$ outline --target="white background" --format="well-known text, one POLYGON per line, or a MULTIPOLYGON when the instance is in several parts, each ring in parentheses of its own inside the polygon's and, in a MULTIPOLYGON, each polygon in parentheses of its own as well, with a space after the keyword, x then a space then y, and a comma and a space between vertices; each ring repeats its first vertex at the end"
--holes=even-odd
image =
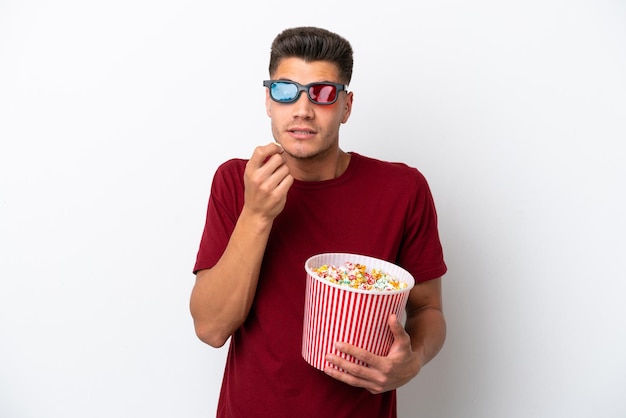
POLYGON ((343 149, 384 159, 404 161, 419 168, 428 178, 435 196, 449 272, 443 279, 449 335, 442 353, 399 393, 400 416, 436 418, 626 417, 626 333, 625 274, 626 2, 616 0, 442 1, 386 1, 378 4, 320 1, 311 3, 114 0, 109 2, 0 0, 0 416, 4 418, 51 417, 208 417, 214 415, 226 349, 215 350, 196 339, 188 309, 193 267, 213 172, 227 157, 249 157, 254 147, 271 141, 261 82, 266 77, 270 42, 282 28, 300 25, 321 25, 350 39, 355 51, 353 118, 342 129, 343 149))

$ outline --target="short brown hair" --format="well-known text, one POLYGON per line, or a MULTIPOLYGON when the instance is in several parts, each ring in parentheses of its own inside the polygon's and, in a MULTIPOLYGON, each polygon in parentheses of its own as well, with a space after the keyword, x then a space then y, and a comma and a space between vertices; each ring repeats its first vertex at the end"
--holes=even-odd
POLYGON ((339 35, 322 28, 312 27, 297 27, 284 30, 272 42, 269 67, 270 77, 275 72, 282 59, 293 57, 300 58, 308 62, 319 61, 327 61, 335 63, 339 68, 340 83, 350 84, 353 66, 353 51, 349 42, 339 35))

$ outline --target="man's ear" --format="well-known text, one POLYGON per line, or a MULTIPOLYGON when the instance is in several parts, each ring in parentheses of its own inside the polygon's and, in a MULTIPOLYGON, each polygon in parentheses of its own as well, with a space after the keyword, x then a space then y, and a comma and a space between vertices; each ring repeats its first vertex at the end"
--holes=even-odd
POLYGON ((265 102, 266 112, 267 116, 271 118, 271 100, 269 94, 269 89, 266 89, 266 95, 265 102))
POLYGON ((347 122, 350 116, 352 108, 353 100, 353 92, 348 92, 347 95, 346 101, 341 120, 341 123, 344 124, 347 122))

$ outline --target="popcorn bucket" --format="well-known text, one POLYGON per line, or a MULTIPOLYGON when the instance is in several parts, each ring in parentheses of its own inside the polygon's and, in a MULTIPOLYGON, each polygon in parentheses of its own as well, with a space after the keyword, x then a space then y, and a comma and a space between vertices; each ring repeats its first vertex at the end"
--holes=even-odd
POLYGON ((393 341, 393 335, 388 325, 389 314, 395 313, 403 323, 405 316, 405 309, 410 291, 414 285, 414 279, 410 273, 393 263, 367 256, 345 253, 325 253, 313 256, 306 261, 305 268, 307 275, 302 343, 302 356, 311 365, 320 370, 331 364, 325 361, 326 353, 332 353, 359 364, 366 365, 352 356, 340 352, 334 348, 335 342, 339 341, 351 344, 381 356, 387 355, 393 341), (407 284, 406 288, 398 290, 363 290, 333 283, 319 276, 314 270, 323 265, 342 266, 347 262, 357 263, 366 266, 368 273, 373 269, 377 269, 407 284))

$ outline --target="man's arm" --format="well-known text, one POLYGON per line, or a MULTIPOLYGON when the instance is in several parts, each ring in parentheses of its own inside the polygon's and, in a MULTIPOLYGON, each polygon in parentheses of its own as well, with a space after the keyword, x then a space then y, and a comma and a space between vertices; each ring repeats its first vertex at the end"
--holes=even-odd
POLYGON ((285 205, 287 192, 293 181, 281 155, 283 149, 275 143, 256 148, 245 169, 244 178, 245 191, 243 208, 224 252, 219 260, 212 268, 198 271, 190 300, 190 309, 196 333, 201 340, 214 347, 221 347, 238 327, 245 321, 255 295, 262 259, 274 218, 281 212, 285 205))
POLYGON ((421 357, 420 364, 420 369, 437 355, 443 346, 446 336, 446 324, 443 312, 443 305, 441 283, 441 278, 418 283, 410 295, 407 307, 407 319, 405 328, 411 339, 411 345, 413 352, 419 353, 421 357))
POLYGON ((325 371, 328 375, 353 386, 363 387, 373 393, 380 393, 395 389, 407 383, 418 374, 423 367, 438 354, 444 343, 446 336, 446 326, 443 310, 441 284, 441 278, 416 284, 411 291, 407 305, 407 320, 404 329, 394 314, 389 317, 389 325, 394 336, 394 340, 389 353, 386 357, 377 356, 367 351, 346 343, 337 343, 337 349, 366 363, 369 367, 359 365, 335 355, 328 354, 327 361, 344 370, 344 372, 332 367, 327 367, 325 371))

